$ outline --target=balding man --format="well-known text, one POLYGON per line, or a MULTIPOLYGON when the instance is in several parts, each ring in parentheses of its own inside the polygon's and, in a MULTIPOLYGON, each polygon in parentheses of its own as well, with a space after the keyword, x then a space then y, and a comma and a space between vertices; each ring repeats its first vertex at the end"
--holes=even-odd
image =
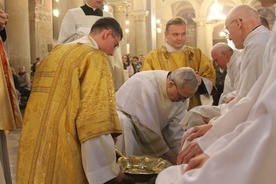
MULTIPOLYGON (((240 57, 241 53, 237 50, 233 50, 230 46, 225 43, 216 43, 211 50, 211 55, 213 59, 214 64, 222 70, 227 70, 227 74, 225 78, 223 93, 222 94, 219 101, 219 104, 226 103, 230 102, 235 96, 235 91, 237 88, 238 83, 240 74, 240 57)), ((186 130, 197 125, 201 125, 205 124, 202 117, 212 118, 220 115, 220 106, 203 105, 205 106, 199 106, 195 107, 189 111, 187 116, 183 120, 180 124, 184 124, 186 130)))
MULTIPOLYGON (((237 86, 236 94, 234 99, 228 104, 222 104, 220 110, 220 116, 224 114, 236 104, 244 97, 246 96, 259 77, 263 71, 263 57, 265 48, 270 36, 270 32, 268 29, 261 25, 261 23, 258 12, 253 8, 246 5, 242 5, 235 8, 230 11, 225 22, 226 32, 228 33, 229 39, 233 41, 237 49, 243 49, 241 56, 240 76, 240 80, 237 86)), ((220 133, 225 132, 221 130, 226 130, 233 125, 230 123, 229 125, 224 123, 221 128, 221 117, 218 119, 215 117, 209 121, 207 125, 203 125, 195 127, 188 133, 184 136, 184 140, 192 141, 194 138, 199 137, 203 135, 199 140, 191 143, 184 149, 179 153, 178 163, 186 163, 193 157, 201 153, 208 148, 208 146, 217 140, 217 137, 213 136, 212 127, 219 127, 215 129, 221 129, 220 133)), ((242 112, 237 112, 237 116, 244 112, 240 111, 242 112)))

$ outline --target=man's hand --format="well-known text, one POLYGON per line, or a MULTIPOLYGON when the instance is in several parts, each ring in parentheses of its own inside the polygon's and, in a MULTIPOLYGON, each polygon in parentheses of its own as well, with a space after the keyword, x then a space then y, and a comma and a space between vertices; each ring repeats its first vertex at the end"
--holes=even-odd
POLYGON ((211 118, 206 117, 202 117, 203 121, 207 124, 209 123, 210 119, 211 118))
POLYGON ((177 164, 177 160, 178 154, 173 152, 173 151, 170 150, 168 151, 162 155, 161 154, 161 158, 162 158, 169 161, 171 164, 176 165, 177 164))
POLYGON ((6 13, 1 9, 0 10, 0 30, 4 29, 5 25, 8 23, 8 14, 6 13))
POLYGON ((203 152, 197 142, 191 142, 186 148, 182 150, 178 153, 177 162, 178 165, 186 163, 188 163, 190 159, 194 158, 195 156, 199 155, 203 152))
POLYGON ((197 79, 198 83, 198 86, 200 86, 202 82, 202 79, 200 75, 196 74, 197 79))
POLYGON ((202 166, 206 161, 207 159, 208 161, 209 156, 207 154, 203 153, 204 154, 201 154, 190 160, 184 172, 184 173, 190 170, 198 168, 201 168, 202 166))
POLYGON ((186 140, 191 141, 198 137, 203 136, 212 126, 212 124, 208 124, 206 125, 201 125, 193 127, 192 130, 187 133, 183 138, 183 143, 186 140))
POLYGON ((225 102, 227 104, 231 102, 231 101, 235 99, 235 97, 230 97, 226 99, 225 102))

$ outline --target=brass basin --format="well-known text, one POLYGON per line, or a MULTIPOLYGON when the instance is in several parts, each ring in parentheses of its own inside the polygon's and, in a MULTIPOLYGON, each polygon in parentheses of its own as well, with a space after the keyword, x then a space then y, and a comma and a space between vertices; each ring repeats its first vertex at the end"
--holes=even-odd
POLYGON ((119 158, 117 163, 121 168, 124 173, 133 174, 142 174, 144 175, 157 174, 159 173, 166 168, 171 165, 169 162, 161 158, 157 158, 148 156, 125 156, 119 158))

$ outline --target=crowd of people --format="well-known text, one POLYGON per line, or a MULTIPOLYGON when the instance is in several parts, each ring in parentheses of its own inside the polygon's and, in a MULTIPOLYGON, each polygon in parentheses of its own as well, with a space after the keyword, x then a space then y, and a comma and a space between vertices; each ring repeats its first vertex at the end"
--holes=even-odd
MULTIPOLYGON (((0 22, 1 38, 0 42, 1 64, 1 101, 4 105, 0 112, 0 153, 0 183, 11 183, 7 149, 6 136, 11 130, 22 127, 18 150, 16 183, 89 183, 93 184, 114 183, 135 183, 135 179, 123 172, 117 163, 115 147, 126 156, 133 155, 140 156, 147 155, 167 160, 172 165, 157 175, 156 184, 171 183, 200 183, 271 184, 275 183, 274 171, 276 163, 275 155, 276 151, 274 130, 276 130, 275 102, 276 38, 276 26, 270 31, 265 22, 256 9, 248 5, 240 5, 231 9, 226 18, 224 31, 233 42, 236 50, 225 43, 216 43, 210 51, 212 61, 198 48, 191 47, 185 44, 187 37, 187 23, 182 17, 174 17, 167 22, 164 34, 166 42, 161 47, 151 51, 145 56, 137 56, 121 55, 120 42, 123 38, 123 31, 119 23, 108 13, 102 10, 103 0, 87 0, 84 6, 68 10, 61 25, 58 45, 42 59, 38 58, 32 69, 32 74, 27 73, 24 66, 19 66, 19 72, 12 71, 6 56, 2 40, 6 40, 5 26, 8 21, 8 14, 0 9, 0 22), (202 105, 200 96, 216 94, 222 92, 213 105, 202 105), (17 91, 28 100, 23 120, 20 113, 17 91), (221 79, 222 85, 215 73, 225 71, 221 79)), ((276 0, 259 0, 264 7, 274 5, 276 0)))

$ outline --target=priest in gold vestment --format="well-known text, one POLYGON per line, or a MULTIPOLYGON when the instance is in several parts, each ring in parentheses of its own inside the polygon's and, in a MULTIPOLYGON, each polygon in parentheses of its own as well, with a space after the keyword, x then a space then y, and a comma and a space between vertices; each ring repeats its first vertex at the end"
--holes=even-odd
POLYGON ((10 168, 9 162, 7 142, 6 139, 6 135, 10 130, 14 130, 21 127, 22 119, 17 96, 13 80, 12 74, 3 43, 2 40, 5 41, 6 37, 5 29, 5 25, 8 21, 8 14, 4 12, 4 11, 0 9, 0 36, 1 34, 0 43, 0 100, 1 104, 0 109, 0 184, 12 183, 10 168))
POLYGON ((34 77, 32 92, 29 99, 24 116, 23 126, 20 139, 19 148, 17 170, 17 184, 28 183, 34 183, 41 184, 45 183, 58 184, 83 184, 87 183, 96 184, 102 184, 114 178, 119 181, 124 180, 126 176, 121 172, 119 167, 116 163, 116 158, 113 138, 121 134, 121 129, 116 112, 115 105, 115 94, 112 76, 111 66, 108 55, 112 55, 123 35, 121 27, 115 19, 111 18, 100 18, 92 27, 90 34, 76 41, 76 43, 61 45, 57 45, 40 63, 34 77))
POLYGON ((165 33, 166 43, 161 48, 151 51, 146 57, 143 63, 142 71, 149 70, 162 70, 171 71, 181 67, 189 67, 193 68, 196 72, 200 83, 197 93, 190 99, 189 109, 202 104, 200 98, 200 94, 208 94, 210 95, 215 85, 215 81, 216 77, 215 74, 215 70, 211 61, 202 52, 199 48, 194 48, 184 45, 186 40, 186 23, 184 19, 179 17, 170 19, 166 25, 166 29, 165 33))

